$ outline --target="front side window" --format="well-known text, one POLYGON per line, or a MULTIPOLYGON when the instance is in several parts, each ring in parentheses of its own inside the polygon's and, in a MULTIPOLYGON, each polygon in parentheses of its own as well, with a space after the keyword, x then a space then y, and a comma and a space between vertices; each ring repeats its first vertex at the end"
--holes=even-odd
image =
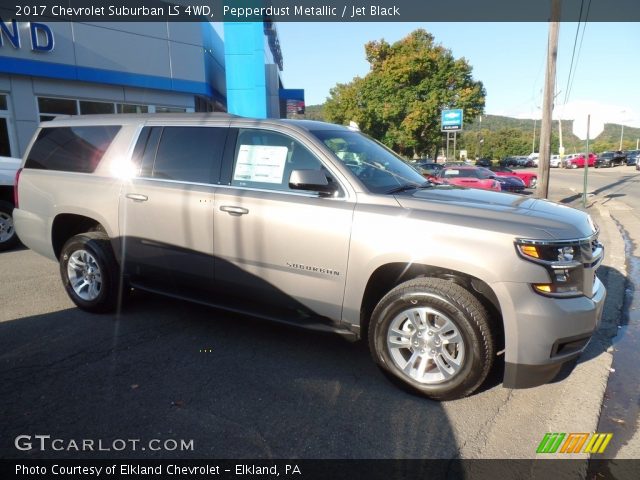
POLYGON ((358 132, 343 130, 319 130, 311 132, 331 150, 337 158, 349 168, 372 193, 385 193, 403 185, 419 185, 424 184, 425 180, 419 172, 404 162, 401 158, 378 142, 358 132))
MULTIPOLYGON (((265 130, 249 129, 240 129, 237 138, 232 185, 237 186, 283 191, 294 191, 288 187, 292 170, 325 170, 319 159, 300 143, 292 138, 282 134, 265 130)), ((326 172, 329 179, 330 175, 326 172)))

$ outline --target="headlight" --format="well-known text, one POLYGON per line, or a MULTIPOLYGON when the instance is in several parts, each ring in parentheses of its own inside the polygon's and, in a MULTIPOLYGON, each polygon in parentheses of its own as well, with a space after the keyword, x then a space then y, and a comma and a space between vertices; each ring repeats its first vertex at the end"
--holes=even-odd
POLYGON ((533 290, 543 295, 555 297, 571 297, 583 295, 582 287, 583 279, 583 267, 581 245, 579 241, 573 242, 561 242, 557 243, 518 239, 515 243, 517 251, 522 258, 544 266, 549 274, 551 282, 540 284, 532 284, 533 290))

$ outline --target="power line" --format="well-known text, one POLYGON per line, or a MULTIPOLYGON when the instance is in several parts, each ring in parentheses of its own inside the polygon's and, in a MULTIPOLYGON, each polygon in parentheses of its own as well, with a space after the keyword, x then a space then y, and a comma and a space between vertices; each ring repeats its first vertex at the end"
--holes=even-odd
POLYGON ((582 33, 580 41, 580 44, 578 48, 578 53, 576 57, 575 65, 575 69, 571 78, 569 89, 567 92, 566 98, 568 99, 572 89, 573 83, 575 79, 575 74, 577 71, 577 67, 580 57, 582 47, 586 28, 590 10, 591 0, 589 0, 585 16, 583 23, 582 33))
POLYGON ((580 28, 584 4, 584 0, 581 0, 581 4, 580 8, 578 25, 577 26, 572 54, 570 65, 569 73, 568 77, 564 103, 566 104, 568 100, 569 89, 572 76, 575 55, 578 39, 580 28))

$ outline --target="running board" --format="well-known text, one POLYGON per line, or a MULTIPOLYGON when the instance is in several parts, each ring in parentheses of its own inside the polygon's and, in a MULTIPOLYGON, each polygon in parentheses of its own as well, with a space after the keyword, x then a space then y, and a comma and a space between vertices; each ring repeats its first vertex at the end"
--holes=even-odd
POLYGON ((225 303, 204 300, 173 293, 168 293, 163 290, 131 282, 130 287, 151 293, 197 304, 233 313, 254 317, 283 325, 306 330, 339 335, 348 341, 353 342, 360 340, 360 335, 356 332, 335 324, 328 319, 324 317, 317 316, 306 319, 299 318, 295 319, 288 319, 278 316, 225 303))

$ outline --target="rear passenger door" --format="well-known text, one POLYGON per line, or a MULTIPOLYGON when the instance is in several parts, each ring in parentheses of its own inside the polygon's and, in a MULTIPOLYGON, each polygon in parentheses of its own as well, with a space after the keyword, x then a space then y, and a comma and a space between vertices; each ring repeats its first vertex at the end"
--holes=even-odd
POLYGON ((120 226, 124 241, 122 253, 126 272, 130 277, 132 284, 195 299, 206 295, 212 291, 214 278, 213 241, 213 213, 215 185, 218 181, 228 128, 224 126, 154 126, 142 128, 132 159, 139 174, 124 184, 120 201, 120 226))
POLYGON ((332 174, 309 148, 289 135, 264 129, 244 128, 232 131, 237 137, 235 147, 224 166, 222 184, 216 193, 214 241, 216 283, 225 290, 229 298, 234 298, 264 313, 274 306, 279 307, 277 314, 297 321, 318 315, 335 320, 340 320, 345 283, 354 201, 343 188, 333 197, 324 197, 316 193, 289 189, 289 178, 292 170, 316 169, 324 171, 330 181, 336 181, 332 174))

